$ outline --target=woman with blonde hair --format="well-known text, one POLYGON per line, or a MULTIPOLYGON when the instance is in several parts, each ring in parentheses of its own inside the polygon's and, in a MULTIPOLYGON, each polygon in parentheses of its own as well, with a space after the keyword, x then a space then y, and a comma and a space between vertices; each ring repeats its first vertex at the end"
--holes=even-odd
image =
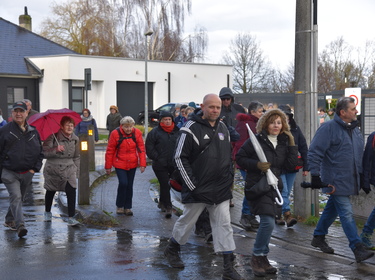
POLYGON ((256 276, 264 276, 267 274, 274 274, 278 271, 275 267, 271 266, 267 257, 269 250, 269 243, 275 224, 275 218, 281 211, 281 205, 277 204, 275 199, 279 198, 276 190, 272 187, 265 193, 256 198, 250 195, 249 191, 255 184, 259 182, 266 172, 270 169, 278 179, 278 187, 280 194, 283 187, 280 175, 282 170, 288 170, 293 171, 297 164, 297 156, 298 150, 293 137, 290 131, 286 116, 280 109, 269 109, 259 120, 256 127, 256 137, 267 159, 267 162, 260 162, 253 144, 250 139, 245 142, 236 155, 236 161, 239 166, 247 171, 245 190, 245 195, 250 205, 254 215, 260 215, 260 223, 253 249, 253 253, 250 265, 251 265, 253 272, 256 276))

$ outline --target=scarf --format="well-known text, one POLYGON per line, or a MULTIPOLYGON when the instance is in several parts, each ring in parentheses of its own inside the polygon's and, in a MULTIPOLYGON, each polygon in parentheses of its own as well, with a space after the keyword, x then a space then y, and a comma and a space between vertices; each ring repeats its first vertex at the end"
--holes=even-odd
POLYGON ((172 121, 172 125, 168 126, 167 127, 164 123, 160 123, 160 126, 165 132, 170 133, 174 130, 175 125, 172 121))

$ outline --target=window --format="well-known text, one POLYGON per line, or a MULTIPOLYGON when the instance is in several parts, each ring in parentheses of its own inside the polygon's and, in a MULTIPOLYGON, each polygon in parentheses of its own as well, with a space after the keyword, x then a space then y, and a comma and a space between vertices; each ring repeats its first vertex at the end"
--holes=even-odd
POLYGON ((71 109, 76 112, 82 112, 83 108, 83 92, 84 88, 82 87, 72 87, 72 90, 71 109))
POLYGON ((23 88, 17 87, 8 87, 7 90, 7 102, 8 116, 11 116, 11 113, 13 105, 15 102, 20 101, 24 99, 26 94, 26 88, 22 87, 23 88))

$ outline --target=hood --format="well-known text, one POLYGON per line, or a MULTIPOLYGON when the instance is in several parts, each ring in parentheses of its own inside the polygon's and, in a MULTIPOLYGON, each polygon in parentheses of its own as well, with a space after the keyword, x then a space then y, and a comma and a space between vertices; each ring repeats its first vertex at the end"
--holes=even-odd
POLYGON ((219 95, 220 99, 227 97, 227 98, 231 98, 233 104, 234 101, 234 98, 233 93, 231 89, 227 87, 223 87, 220 91, 219 95))
POLYGON ((284 120, 285 121, 283 122, 287 124, 285 128, 283 125, 283 128, 280 133, 280 134, 285 131, 290 131, 290 127, 289 127, 285 113, 284 113, 279 109, 271 109, 267 111, 266 112, 259 120, 256 126, 256 132, 259 133, 263 131, 263 130, 267 131, 267 127, 265 127, 265 125, 268 119, 273 116, 275 115, 280 116, 280 118, 284 120))

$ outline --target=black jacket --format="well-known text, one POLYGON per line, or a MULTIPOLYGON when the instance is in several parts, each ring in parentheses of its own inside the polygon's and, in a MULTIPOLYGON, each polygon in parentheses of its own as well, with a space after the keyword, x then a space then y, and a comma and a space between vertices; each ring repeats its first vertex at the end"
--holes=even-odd
POLYGON ((14 122, 11 122, 0 128, 0 158, 4 159, 2 165, 5 168, 17 172, 24 172, 32 169, 37 172, 41 169, 42 165, 43 155, 42 147, 40 137, 35 127, 28 125, 25 132, 22 131, 18 124, 14 122))
POLYGON ((301 130, 298 125, 297 126, 294 120, 295 119, 290 119, 290 130, 294 138, 295 142, 295 143, 298 147, 298 151, 302 158, 303 162, 303 171, 309 171, 308 164, 307 156, 308 152, 308 148, 306 140, 301 130))
POLYGON ((182 193, 182 203, 197 203, 218 204, 232 198, 230 189, 233 182, 233 168, 231 158, 231 146, 228 129, 225 124, 218 120, 213 128, 208 121, 204 119, 199 115, 193 114, 190 120, 180 130, 179 137, 177 141, 175 156, 175 162, 178 169, 183 180, 182 193))
POLYGON ((173 157, 179 129, 176 124, 171 133, 168 133, 161 128, 159 123, 157 127, 153 128, 151 132, 147 135, 146 144, 145 142, 146 152, 148 158, 152 159, 152 165, 155 167, 170 168, 174 166, 173 157))
MULTIPOLYGON (((280 178, 281 170, 293 171, 295 169, 297 162, 297 146, 288 146, 289 139, 287 135, 282 133, 277 136, 278 144, 275 149, 271 142, 269 140, 265 131, 263 131, 256 136, 265 154, 267 161, 271 163, 271 170, 278 179, 278 187, 281 193, 283 186, 280 178)), ((246 186, 252 186, 260 180, 262 175, 261 171, 256 167, 259 160, 252 143, 250 139, 247 139, 236 155, 236 161, 239 166, 247 171, 246 182, 246 186)), ((273 187, 271 191, 257 200, 253 201, 249 201, 253 214, 257 215, 264 214, 264 215, 277 216, 281 207, 275 203, 275 198, 277 194, 273 187)))

